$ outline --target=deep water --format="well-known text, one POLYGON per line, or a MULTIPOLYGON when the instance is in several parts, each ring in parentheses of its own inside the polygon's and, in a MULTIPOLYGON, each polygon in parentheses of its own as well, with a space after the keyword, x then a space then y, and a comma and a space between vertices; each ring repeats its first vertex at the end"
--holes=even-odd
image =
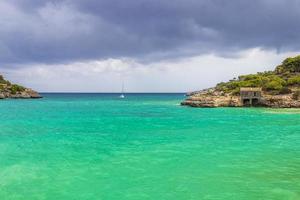
POLYGON ((184 98, 183 94, 128 94, 126 99, 118 99, 118 94, 43 94, 45 98, 32 100, 0 100, 0 200, 42 200, 46 199, 65 200, 83 199, 90 200, 141 200, 145 199, 162 200, 254 200, 261 199, 296 200, 300 199, 300 111, 286 109, 278 110, 258 108, 231 108, 199 109, 179 106, 180 101, 184 98))

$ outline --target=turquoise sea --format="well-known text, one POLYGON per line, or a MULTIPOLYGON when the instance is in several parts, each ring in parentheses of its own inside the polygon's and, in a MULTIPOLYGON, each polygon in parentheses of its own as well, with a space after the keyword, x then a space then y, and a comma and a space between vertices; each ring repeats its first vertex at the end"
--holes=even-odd
POLYGON ((180 101, 184 98, 183 94, 128 94, 126 99, 120 100, 117 94, 43 94, 45 98, 33 100, 0 100, 0 200, 7 200, 149 200, 258 200, 300 200, 300 110, 251 108, 232 108, 198 109, 179 106, 180 101))

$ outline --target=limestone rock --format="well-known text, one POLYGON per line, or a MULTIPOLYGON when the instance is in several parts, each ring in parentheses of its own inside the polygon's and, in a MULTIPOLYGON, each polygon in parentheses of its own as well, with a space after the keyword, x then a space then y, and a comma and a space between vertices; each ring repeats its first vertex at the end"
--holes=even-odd
POLYGON ((31 89, 15 84, 13 84, 3 78, 4 77, 0 75, 0 99, 11 98, 25 99, 32 98, 42 98, 42 96, 37 92, 31 89))
MULTIPOLYGON (((213 89, 208 89, 202 91, 196 92, 194 93, 181 103, 181 105, 185 106, 196 107, 207 107, 211 108, 216 107, 239 107, 243 106, 241 101, 240 96, 233 95, 224 93, 213 89)), ((266 107, 279 108, 300 108, 300 100, 298 99, 294 99, 293 97, 293 93, 289 94, 283 95, 263 95, 262 98, 261 102, 258 106, 266 107)))

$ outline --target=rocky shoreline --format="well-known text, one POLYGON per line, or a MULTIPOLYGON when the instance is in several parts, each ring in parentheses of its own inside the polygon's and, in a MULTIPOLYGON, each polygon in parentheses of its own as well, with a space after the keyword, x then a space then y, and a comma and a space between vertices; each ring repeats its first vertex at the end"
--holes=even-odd
POLYGON ((42 96, 37 92, 29 88, 26 88, 22 86, 15 84, 13 84, 3 78, 4 77, 0 75, 0 99, 5 99, 9 98, 18 99, 27 99, 34 98, 34 99, 38 98, 42 98, 42 96))
MULTIPOLYGON (((236 95, 226 94, 224 92, 216 91, 214 89, 205 90, 196 92, 186 98, 181 104, 183 106, 212 108, 217 107, 249 107, 242 104, 242 100, 240 95, 236 95)), ((299 97, 295 98, 295 94, 291 93, 292 94, 277 95, 263 94, 261 100, 259 104, 255 105, 257 107, 284 108, 300 108, 300 101, 299 97)))
POLYGON ((221 94, 218 92, 213 93, 209 93, 206 91, 202 91, 198 93, 196 93, 196 92, 191 95, 189 95, 182 103, 181 101, 181 105, 185 106, 196 107, 237 107, 241 106, 238 99, 240 98, 233 96, 221 94))
POLYGON ((24 91, 20 92, 18 92, 14 94, 11 93, 6 91, 7 92, 0 92, 0 99, 5 99, 9 98, 16 99, 27 99, 34 98, 32 99, 42 98, 42 96, 37 92, 31 89, 26 88, 24 91))

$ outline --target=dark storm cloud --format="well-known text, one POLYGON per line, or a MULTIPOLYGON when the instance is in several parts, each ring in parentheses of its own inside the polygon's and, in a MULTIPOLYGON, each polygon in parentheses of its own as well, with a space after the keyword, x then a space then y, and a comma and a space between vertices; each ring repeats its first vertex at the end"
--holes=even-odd
POLYGON ((232 54, 248 48, 258 47, 268 49, 275 49, 279 51, 300 50, 300 1, 296 0, 210 0, 95 0, 58 0, 54 1, 38 0, 1 0, 0 6, 0 63, 24 63, 28 62, 51 63, 69 62, 88 59, 98 59, 112 57, 131 57, 139 59, 170 57, 175 57, 194 54, 212 53, 224 55, 232 54))

